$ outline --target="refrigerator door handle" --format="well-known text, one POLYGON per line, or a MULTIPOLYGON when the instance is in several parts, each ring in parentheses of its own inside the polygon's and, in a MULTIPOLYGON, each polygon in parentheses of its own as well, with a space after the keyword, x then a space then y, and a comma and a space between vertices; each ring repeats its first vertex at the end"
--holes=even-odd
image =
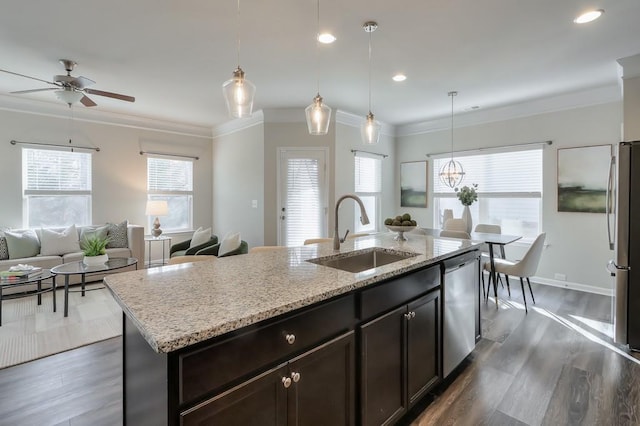
POLYGON ((615 246, 612 238, 611 221, 611 211, 613 192, 614 188, 613 187, 614 178, 613 173, 615 165, 616 158, 613 154, 610 159, 609 170, 608 182, 606 190, 606 213, 607 229, 608 239, 610 250, 614 250, 615 246))

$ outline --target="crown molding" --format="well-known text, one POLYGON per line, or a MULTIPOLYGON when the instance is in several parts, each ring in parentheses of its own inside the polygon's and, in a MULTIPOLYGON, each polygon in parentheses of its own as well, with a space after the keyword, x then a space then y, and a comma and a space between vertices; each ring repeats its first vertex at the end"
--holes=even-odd
MULTIPOLYGON (((212 135, 210 127, 206 127, 136 116, 105 111, 92 108, 81 107, 73 109, 73 119, 78 121, 144 130, 181 135, 199 138, 211 139, 212 135)), ((68 108, 60 102, 51 102, 20 97, 0 94, 0 110, 68 120, 69 116, 68 108)))
POLYGON ((617 61, 621 69, 620 77, 624 79, 625 78, 629 78, 640 77, 640 54, 636 55, 619 59, 617 61))
MULTIPOLYGON (((336 110, 336 123, 344 125, 351 127, 360 128, 361 124, 364 119, 364 116, 360 116, 343 110, 336 110)), ((395 137, 396 135, 397 127, 393 125, 388 124, 384 122, 380 122, 381 124, 381 134, 388 136, 395 137)))
MULTIPOLYGON (((465 127, 525 117, 546 113, 578 108, 601 104, 621 101, 622 97, 617 83, 586 90, 542 98, 520 103, 516 103, 494 108, 457 114, 455 118, 455 127, 465 127)), ((451 125, 450 117, 442 117, 436 119, 397 126, 396 133, 398 137, 415 135, 445 130, 449 129, 451 125)))
POLYGON ((252 113, 251 117, 234 119, 222 124, 212 127, 212 138, 214 139, 228 135, 264 123, 264 115, 262 110, 260 110, 252 113))

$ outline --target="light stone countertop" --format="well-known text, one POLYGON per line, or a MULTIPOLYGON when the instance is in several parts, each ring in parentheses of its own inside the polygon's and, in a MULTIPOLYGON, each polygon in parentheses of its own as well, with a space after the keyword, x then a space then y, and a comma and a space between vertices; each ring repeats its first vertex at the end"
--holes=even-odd
POLYGON ((438 238, 414 234, 405 234, 410 241, 394 241, 395 233, 386 232, 348 240, 341 245, 340 253, 333 251, 332 242, 219 258, 213 257, 209 260, 107 275, 103 280, 127 316, 137 327, 148 343, 156 352, 167 353, 330 298, 426 266, 467 251, 471 248, 479 248, 481 244, 465 240, 438 238), (305 261, 318 257, 337 255, 372 247, 418 253, 417 256, 358 273, 351 273, 305 261))

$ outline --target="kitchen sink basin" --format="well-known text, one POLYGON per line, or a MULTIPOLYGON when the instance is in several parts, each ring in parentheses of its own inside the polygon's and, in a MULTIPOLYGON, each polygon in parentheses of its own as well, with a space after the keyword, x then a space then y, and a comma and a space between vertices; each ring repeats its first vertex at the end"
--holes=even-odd
POLYGON ((394 251, 375 247, 370 249, 360 250, 338 255, 329 256, 306 260, 309 262, 338 269, 349 272, 356 273, 413 257, 418 254, 413 253, 394 251))

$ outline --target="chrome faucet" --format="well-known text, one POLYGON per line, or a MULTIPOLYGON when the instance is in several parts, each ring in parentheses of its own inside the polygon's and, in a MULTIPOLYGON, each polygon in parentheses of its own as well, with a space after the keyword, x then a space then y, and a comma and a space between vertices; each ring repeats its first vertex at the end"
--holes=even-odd
MULTIPOLYGON (((338 211, 340 203, 346 198, 350 198, 354 200, 358 203, 360 208, 361 214, 360 220, 363 225, 370 224, 369 219, 366 210, 362 201, 359 197, 353 194, 347 194, 342 196, 337 200, 335 210, 335 226, 333 246, 334 250, 339 250, 341 240, 339 236, 338 211)), ((346 235, 345 233, 345 239, 348 232, 348 230, 346 235)))

